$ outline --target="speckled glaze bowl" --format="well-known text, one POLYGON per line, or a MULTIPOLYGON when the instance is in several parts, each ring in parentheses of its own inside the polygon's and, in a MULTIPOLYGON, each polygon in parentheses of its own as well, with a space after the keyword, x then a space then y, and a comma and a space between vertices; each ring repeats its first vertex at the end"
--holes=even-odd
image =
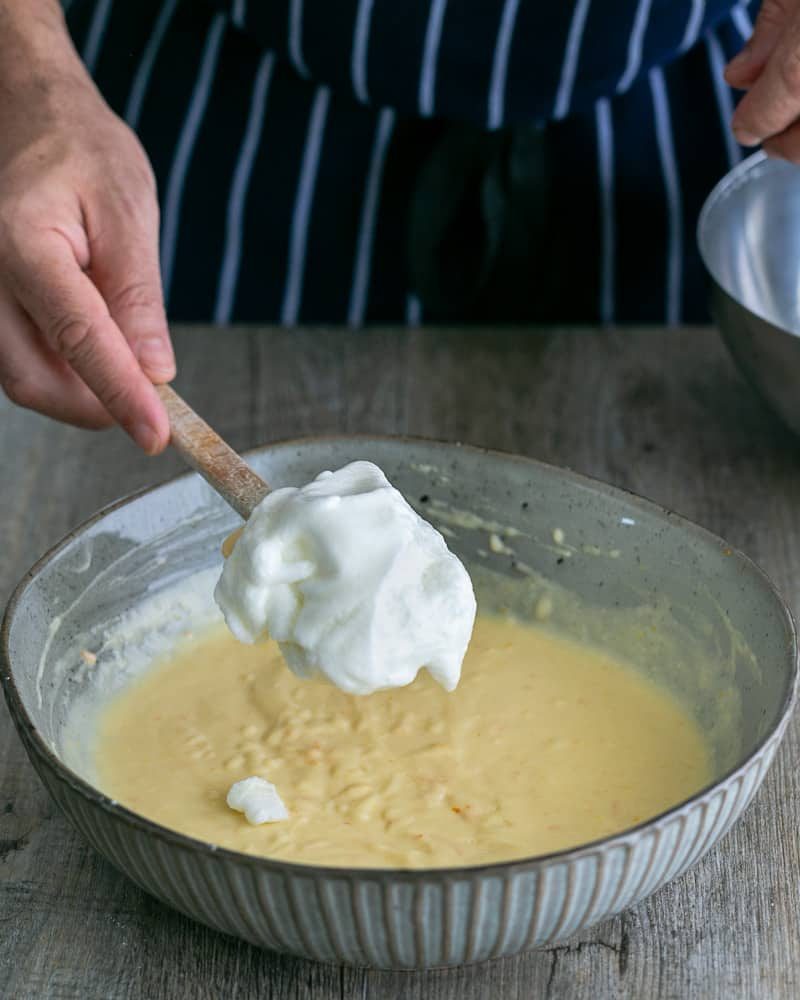
MULTIPOLYGON (((361 457, 377 462, 417 508, 450 527, 449 544, 472 566, 482 563, 505 577, 549 578, 591 611, 630 621, 656 612, 679 639, 666 657, 653 656, 653 670, 670 672, 682 648, 706 648, 722 663, 718 675, 700 676, 687 659, 682 682, 708 732, 714 731, 722 703, 729 707, 715 781, 690 799, 637 827, 577 849, 482 867, 422 870, 340 869, 299 865, 238 854, 171 832, 114 803, 64 763, 61 741, 72 690, 82 685, 78 652, 98 628, 138 601, 218 562, 220 540, 236 525, 236 516, 193 474, 112 505, 71 534, 28 573, 11 598, 2 629, 2 678, 8 703, 27 752, 56 803, 99 852, 148 892, 188 915, 258 945, 320 960, 389 968, 421 968, 473 962, 514 953, 562 938, 629 906, 685 871, 717 843, 749 804, 764 777, 785 729, 797 689, 797 648, 791 615, 767 579, 752 563, 713 535, 641 499, 559 469, 521 458, 452 445, 410 440, 343 438, 286 443, 259 449, 248 456, 254 468, 275 486, 306 482, 321 470, 361 457), (513 545, 514 555, 491 553, 486 531, 497 530, 513 545), (73 656, 76 671, 57 672, 53 665, 73 656)), ((609 629, 608 648, 625 629, 609 629)))

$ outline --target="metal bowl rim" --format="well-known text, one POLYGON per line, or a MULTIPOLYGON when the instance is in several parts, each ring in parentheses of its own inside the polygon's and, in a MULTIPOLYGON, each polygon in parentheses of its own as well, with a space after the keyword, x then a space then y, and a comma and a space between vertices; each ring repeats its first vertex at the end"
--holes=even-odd
POLYGON ((718 277, 709 262, 707 248, 707 230, 710 217, 720 204, 736 190, 752 181, 752 174, 758 171, 758 175, 764 172, 758 168, 774 166, 780 162, 770 159, 764 151, 759 151, 742 160, 719 180, 707 196, 701 209, 696 228, 696 235, 701 256, 706 267, 715 279, 719 281, 718 277))
POLYGON ((800 337, 800 329, 794 330, 746 304, 722 280, 716 267, 712 266, 709 249, 708 232, 710 218, 732 193, 773 169, 778 170, 784 165, 783 161, 769 157, 764 151, 760 150, 743 160, 722 177, 710 192, 703 204, 696 227, 696 239, 701 258, 706 269, 716 286, 740 309, 764 323, 777 333, 784 333, 792 337, 800 337))
POLYGON ((623 488, 612 486, 592 477, 522 455, 488 448, 407 435, 348 434, 344 435, 315 435, 281 440, 247 450, 245 456, 281 449, 321 443, 390 443, 411 446, 419 443, 446 450, 457 449, 527 465, 575 485, 626 502, 678 525, 689 534, 714 547, 723 547, 761 587, 765 587, 777 601, 787 634, 791 666, 780 707, 772 724, 750 753, 736 765, 691 796, 636 825, 595 840, 549 853, 475 865, 417 868, 356 867, 313 865, 239 852, 185 835, 155 822, 116 802, 67 767, 43 738, 26 709, 13 676, 10 649, 10 635, 16 611, 31 583, 72 541, 103 518, 145 496, 191 478, 199 478, 196 472, 179 473, 163 482, 139 489, 104 506, 69 532, 32 565, 12 592, 0 628, 0 657, 4 668, 0 676, 11 715, 34 749, 58 779, 94 807, 147 836, 183 850, 265 871, 288 873, 300 877, 360 879, 385 882, 404 881, 446 880, 538 869, 560 862, 574 862, 603 850, 626 844, 707 802, 724 786, 748 769, 773 741, 781 741, 800 690, 797 632, 792 612, 773 582, 751 558, 710 531, 660 505, 623 488))

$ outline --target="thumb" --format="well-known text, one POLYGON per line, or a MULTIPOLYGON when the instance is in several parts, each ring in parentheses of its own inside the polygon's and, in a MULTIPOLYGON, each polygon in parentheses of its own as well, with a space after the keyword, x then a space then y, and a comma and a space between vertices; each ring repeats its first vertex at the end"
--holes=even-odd
POLYGON ((725 79, 730 86, 739 89, 748 89, 755 81, 763 70, 790 18, 789 0, 764 0, 755 23, 752 36, 741 51, 728 65, 725 72, 725 79))
POLYGON ((104 208, 103 224, 97 228, 97 237, 93 239, 90 231, 91 277, 104 299, 112 317, 128 342, 144 373, 155 383, 169 382, 174 378, 176 369, 164 306, 158 255, 158 211, 154 196, 146 193, 147 204, 138 205, 135 215, 124 205, 107 203, 104 208))

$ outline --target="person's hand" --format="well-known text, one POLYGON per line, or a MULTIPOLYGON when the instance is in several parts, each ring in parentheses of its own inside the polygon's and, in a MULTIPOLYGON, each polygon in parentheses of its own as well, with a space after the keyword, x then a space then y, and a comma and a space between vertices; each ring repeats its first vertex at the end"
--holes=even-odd
POLYGON ((13 88, 0 76, 0 385, 15 403, 79 426, 99 428, 116 421, 150 454, 163 450, 169 439, 167 416, 152 384, 174 378, 175 364, 163 307, 158 258, 158 208, 152 171, 136 136, 109 109, 77 60, 64 71, 15 78, 13 88))
POLYGON ((761 142, 766 153, 800 163, 800 0, 764 0, 754 27, 753 36, 740 54, 729 63, 725 74, 727 82, 733 87, 748 91, 740 102, 733 119, 733 131, 738 141, 744 146, 755 146, 761 142))

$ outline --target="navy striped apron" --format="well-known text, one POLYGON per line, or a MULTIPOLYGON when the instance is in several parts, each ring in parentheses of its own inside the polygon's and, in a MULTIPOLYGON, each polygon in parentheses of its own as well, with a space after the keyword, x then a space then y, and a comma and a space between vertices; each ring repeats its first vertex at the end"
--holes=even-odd
POLYGON ((113 109, 136 130, 153 163, 160 191, 162 272, 169 315, 180 321, 366 324, 503 320, 622 323, 703 321, 706 317, 706 291, 694 234, 699 208, 712 185, 744 155, 727 128, 736 99, 723 80, 723 67, 752 31, 752 9, 726 0, 412 0, 75 0, 65 4, 71 33, 86 65, 113 109), (429 177, 439 178, 427 199, 432 220, 453 191, 440 258, 453 254, 482 275, 484 250, 508 239, 509 222, 521 251, 507 251, 481 295, 435 299, 415 274, 416 246, 409 222, 429 177), (540 160, 546 166, 546 196, 535 192, 540 160))

